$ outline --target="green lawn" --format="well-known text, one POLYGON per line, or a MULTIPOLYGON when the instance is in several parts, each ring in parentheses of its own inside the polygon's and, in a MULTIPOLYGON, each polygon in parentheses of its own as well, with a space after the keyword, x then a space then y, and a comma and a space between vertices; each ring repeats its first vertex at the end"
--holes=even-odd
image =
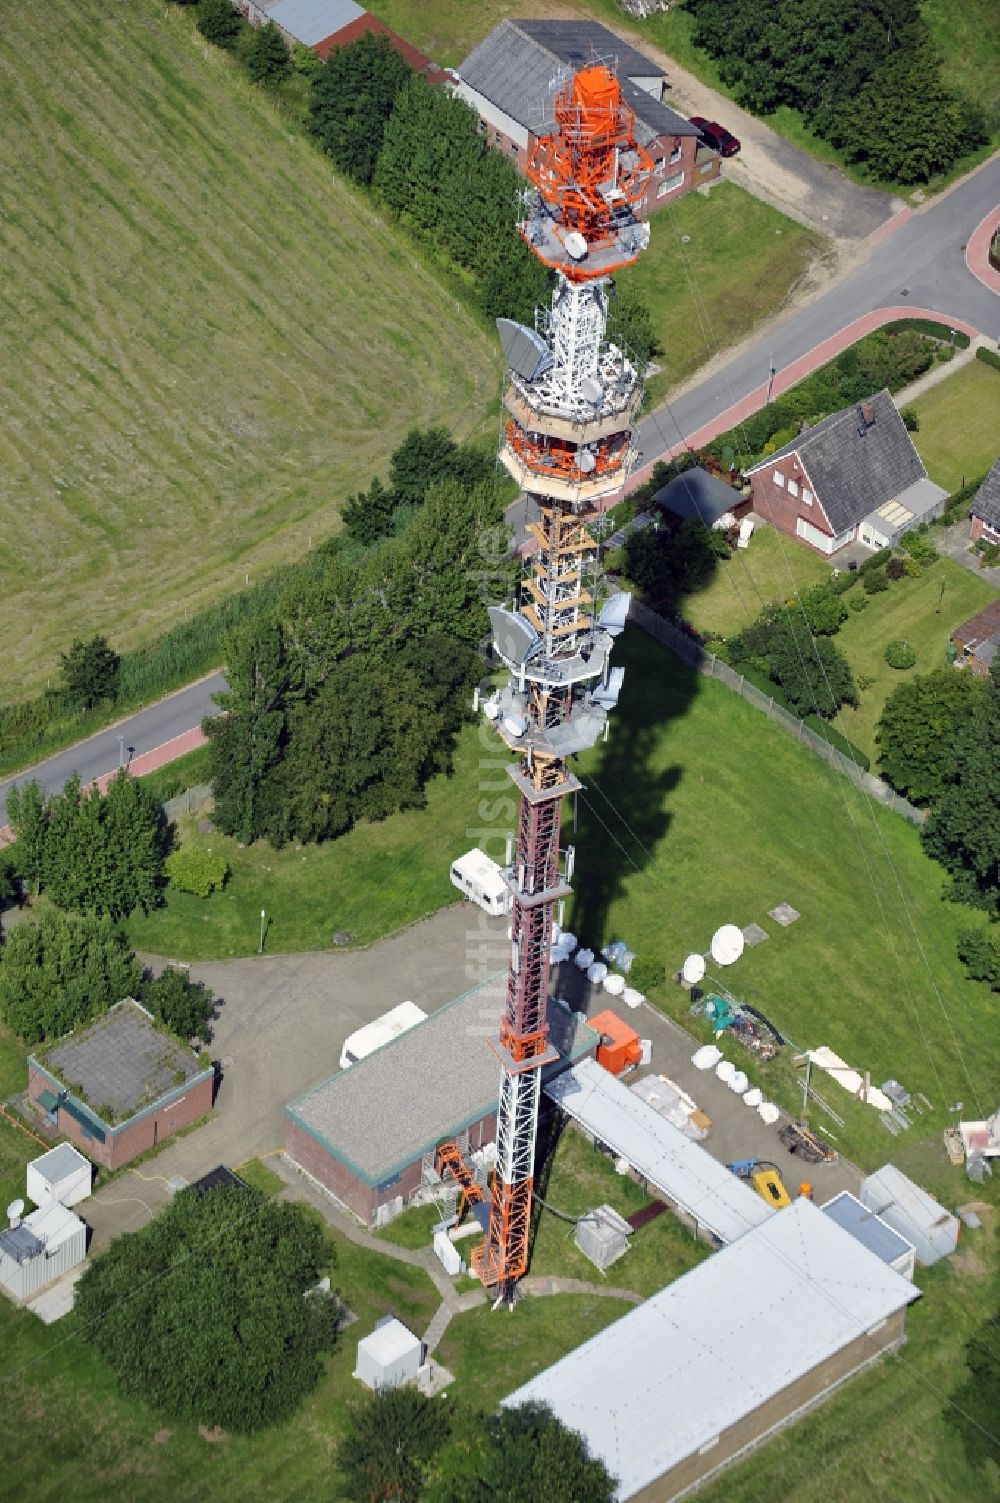
MULTIPOLYGON (((824 252, 824 238, 804 228, 734 184, 725 181, 712 188, 708 198, 693 192, 656 213, 651 220, 651 244, 635 266, 618 275, 620 285, 633 287, 649 307, 661 352, 655 359, 661 370, 649 383, 649 396, 654 402, 781 309, 816 256, 824 252)), ((665 448, 678 441, 665 417, 663 436, 665 448)))
POLYGON ((600 1153, 574 1126, 568 1126, 560 1136, 548 1179, 541 1192, 551 1210, 541 1206, 533 1243, 530 1272, 534 1275, 558 1275, 630 1290, 647 1297, 699 1263, 709 1252, 673 1214, 666 1212, 631 1235, 629 1250, 603 1274, 574 1244, 574 1225, 554 1213, 577 1217, 603 1204, 609 1204, 625 1217, 647 1204, 651 1197, 631 1177, 618 1175, 608 1155, 600 1153))
POLYGON ((685 599, 683 609, 684 618, 701 634, 726 637, 745 627, 759 612, 763 605, 788 598, 830 577, 831 567, 816 551, 787 537, 771 526, 764 524, 757 527, 746 550, 734 550, 732 559, 719 563, 708 586, 685 599))
POLYGON ((498 348, 494 335, 458 304, 454 288, 424 269, 411 241, 382 220, 366 198, 337 179, 330 164, 224 53, 201 40, 189 8, 141 0, 126 6, 52 0, 43 8, 23 8, 6 24, 0 82, 4 124, 0 237, 5 418, 0 438, 0 564, 5 580, 0 619, 7 647, 0 683, 2 701, 42 686, 74 634, 107 631, 118 646, 134 646, 278 560, 296 557, 338 525, 340 502, 379 469, 411 425, 443 421, 464 433, 485 420, 496 391, 498 348))
MULTIPOLYGON (((850 662, 856 676, 865 674, 875 680, 870 687, 861 691, 859 708, 844 707, 833 722, 851 741, 869 755, 873 770, 877 771, 876 728, 887 698, 902 681, 945 664, 949 632, 996 597, 996 591, 988 582, 951 559, 943 556, 919 577, 892 581, 887 590, 868 597, 868 606, 861 612, 850 611, 835 640, 850 662), (908 640, 917 652, 917 662, 911 670, 895 670, 886 664, 883 653, 889 640, 908 640)), ((845 597, 849 602, 863 588, 859 582, 845 597)))
POLYGON ((930 29, 935 44, 943 60, 943 71, 946 81, 980 105, 995 131, 1000 128, 1000 37, 995 0, 921 0, 921 12, 930 29))
POLYGON ((235 1171, 247 1183, 269 1198, 277 1197, 285 1187, 285 1181, 260 1158, 256 1158, 236 1167, 235 1171))
MULTIPOLYGON (((759 922, 770 936, 727 972, 726 981, 739 996, 760 1008, 801 1048, 826 1043, 879 1082, 893 1075, 934 1102, 935 1114, 921 1121, 921 1132, 940 1141, 947 1104, 957 1099, 993 1103, 1000 1063, 995 997, 985 986, 967 981, 955 954, 955 936, 967 918, 963 908, 942 902, 943 872, 923 854, 917 829, 898 816, 870 805, 861 792, 720 683, 695 674, 631 629, 616 646, 616 659, 627 672, 609 741, 581 758, 577 769, 588 790, 580 801, 575 892, 567 923, 587 946, 618 936, 639 954, 661 959, 670 975, 691 949, 704 949, 718 924, 759 922), (800 920, 785 930, 767 917, 768 910, 783 900, 800 910, 800 920)), ((873 1167, 886 1159, 890 1141, 871 1111, 830 1086, 829 1093, 847 1123, 838 1146, 873 1167)), ((799 1098, 789 1050, 763 1072, 763 1083, 775 1098, 794 1109, 799 1098)), ((687 1023, 688 994, 668 981, 653 1000, 687 1023)), ((962 1198, 960 1175, 951 1194, 962 1198)))
POLYGON ((436 1205, 412 1207, 376 1233, 385 1241, 399 1247, 410 1249, 420 1249, 430 1245, 433 1227, 442 1221, 442 1210, 436 1205))
POLYGON ((932 480, 951 492, 988 471, 1000 453, 1000 372, 980 360, 974 360, 912 402, 920 420, 920 427, 912 439, 932 480))

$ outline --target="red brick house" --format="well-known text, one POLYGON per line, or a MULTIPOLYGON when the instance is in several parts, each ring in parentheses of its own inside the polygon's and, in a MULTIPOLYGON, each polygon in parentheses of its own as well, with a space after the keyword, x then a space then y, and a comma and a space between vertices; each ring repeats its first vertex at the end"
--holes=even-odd
POLYGON ((948 493, 931 481, 889 393, 885 389, 874 397, 829 416, 748 470, 754 512, 828 556, 855 540, 874 550, 895 545, 903 534, 944 511, 948 493))
POLYGON ((951 641, 959 651, 955 662, 983 677, 987 676, 1000 648, 1000 598, 966 621, 952 632, 951 641))
POLYGON ((521 170, 537 138, 552 127, 554 94, 566 75, 599 59, 615 68, 626 103, 635 111, 637 139, 651 154, 658 169, 639 212, 648 215, 668 201, 720 176, 720 158, 701 143, 697 128, 663 102, 668 85, 663 70, 597 21, 507 21, 495 28, 458 67, 455 92, 474 109, 491 144, 515 157, 521 170))
POLYGON ((425 75, 429 82, 437 84, 450 80, 454 75, 435 64, 391 29, 352 0, 236 0, 236 6, 253 25, 261 25, 272 19, 289 43, 298 42, 309 47, 325 60, 333 49, 348 45, 364 34, 385 35, 413 71, 425 75))
POLYGON ((147 1010, 129 997, 90 1024, 28 1056, 28 1097, 52 1128, 65 1135, 90 1158, 112 1171, 196 1121, 213 1107, 214 1068, 197 1057, 192 1049, 157 1025, 147 1010))
POLYGON ((975 542, 983 540, 989 543, 1000 545, 1000 458, 998 458, 983 482, 972 504, 970 541, 975 542))

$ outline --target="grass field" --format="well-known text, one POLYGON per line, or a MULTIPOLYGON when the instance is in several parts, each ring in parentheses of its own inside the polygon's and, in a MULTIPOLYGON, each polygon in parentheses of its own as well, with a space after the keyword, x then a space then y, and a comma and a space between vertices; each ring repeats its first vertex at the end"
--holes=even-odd
MULTIPOLYGON (((861 691, 858 708, 843 707, 833 723, 871 758, 873 770, 877 770, 876 729, 887 697, 906 679, 945 665, 948 636, 953 629, 997 597, 991 584, 951 559, 943 556, 920 576, 891 582, 887 590, 868 597, 868 606, 861 613, 850 610, 836 637, 836 644, 845 653, 856 675, 871 676, 875 683, 861 691), (885 662, 884 649, 891 640, 908 640, 918 653, 915 666, 907 670, 894 670, 885 662)), ((850 600, 862 586, 856 585, 846 598, 850 600)))
POLYGON ((463 432, 483 421, 497 393, 496 341, 420 263, 410 242, 334 176, 331 166, 237 70, 233 60, 198 37, 189 9, 142 0, 127 6, 53 0, 41 11, 24 9, 5 28, 0 83, 4 120, 1 312, 5 334, 0 364, 6 415, 0 437, 0 567, 5 577, 0 619, 6 645, 0 700, 43 686, 73 635, 105 630, 118 646, 134 645, 277 560, 297 556, 337 526, 340 502, 379 468, 411 424, 443 421, 463 432))
MULTIPOLYGON (((822 239, 730 182, 715 186, 707 198, 692 192, 653 216, 650 247, 637 264, 619 275, 620 285, 633 287, 649 308, 662 353, 654 358, 661 371, 648 382, 649 398, 657 400, 693 374, 701 366, 750 334, 755 327, 780 311, 825 245, 822 239)), ((677 442, 675 430, 664 429, 665 447, 677 442)))
POLYGON ((1000 450, 1000 372, 979 359, 973 361, 930 389, 911 404, 920 418, 920 427, 912 439, 932 480, 951 492, 990 469, 1000 450))
POLYGON ((735 550, 731 559, 720 564, 707 587, 685 598, 683 609, 684 618, 703 635, 728 636, 748 625, 765 604, 786 599, 828 578, 831 571, 830 564, 815 551, 788 538, 770 525, 758 525, 747 550, 735 550))
POLYGON ((947 82, 960 90, 983 109, 995 133, 1000 130, 1000 32, 994 0, 922 0, 920 8, 943 62, 943 73, 947 82))

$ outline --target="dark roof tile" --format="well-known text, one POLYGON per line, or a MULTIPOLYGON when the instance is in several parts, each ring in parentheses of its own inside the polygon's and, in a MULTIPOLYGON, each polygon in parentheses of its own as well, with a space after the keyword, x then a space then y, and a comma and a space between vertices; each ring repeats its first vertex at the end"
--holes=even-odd
POLYGON ((972 512, 986 522, 995 527, 1000 527, 1000 458, 997 458, 972 502, 972 512))

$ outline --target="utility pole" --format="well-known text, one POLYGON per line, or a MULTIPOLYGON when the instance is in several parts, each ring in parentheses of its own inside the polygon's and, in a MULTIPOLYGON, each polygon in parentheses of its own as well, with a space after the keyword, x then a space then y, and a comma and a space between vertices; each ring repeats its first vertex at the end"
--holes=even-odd
POLYGON ((266 928, 266 911, 263 907, 260 912, 260 927, 259 954, 263 953, 266 928))
POLYGON ((769 359, 769 367, 767 388, 766 395, 766 403, 770 403, 772 394, 773 384, 776 373, 776 368, 774 364, 772 355, 769 359))
POLYGON ((531 183, 520 233, 541 262, 556 273, 551 306, 536 312, 535 329, 498 319, 508 370, 501 461, 537 509, 538 519, 527 527, 538 548, 517 610, 490 609, 495 650, 511 672, 508 683, 485 700, 483 711, 518 760, 507 770, 521 797, 514 860, 505 875, 512 894, 511 943, 506 1000, 499 1037, 490 1042, 501 1064, 496 1163, 486 1240, 472 1253, 473 1268, 499 1305, 512 1303, 528 1262, 536 1139, 543 1066, 559 1057, 548 1038, 547 1007, 553 915, 570 891, 570 871, 560 867, 560 824, 564 800, 580 788, 567 759, 599 741, 620 692, 623 670, 609 667, 613 639, 624 628, 629 597, 616 594, 597 612, 592 588, 598 550, 592 530, 607 500, 621 491, 635 457, 631 430, 642 399, 642 374, 606 336, 611 274, 635 262, 650 236, 637 215, 655 164, 635 137, 635 120, 613 71, 601 64, 586 67, 565 83, 555 100, 555 132, 537 141, 525 169, 531 183))
POLYGON ((125 766, 125 740, 124 735, 120 734, 117 737, 119 745, 119 761, 118 765, 120 770, 125 766))

